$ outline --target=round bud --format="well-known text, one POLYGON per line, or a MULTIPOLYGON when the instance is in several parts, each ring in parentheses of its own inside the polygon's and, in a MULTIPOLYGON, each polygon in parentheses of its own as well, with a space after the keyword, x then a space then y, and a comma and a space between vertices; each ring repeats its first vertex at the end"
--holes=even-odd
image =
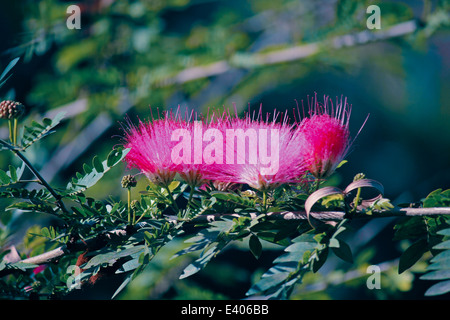
POLYGON ((140 205, 139 201, 137 200, 133 200, 130 205, 132 210, 134 210, 135 211, 139 209, 140 205))
POLYGON ((130 175, 127 175, 123 177, 121 183, 123 188, 131 188, 136 186, 137 184, 137 182, 134 176, 130 175))
POLYGON ((5 100, 1 102, 0 103, 0 118, 7 119, 9 119, 7 120, 19 118, 24 114, 25 110, 25 106, 22 104, 18 102, 10 100, 5 100))

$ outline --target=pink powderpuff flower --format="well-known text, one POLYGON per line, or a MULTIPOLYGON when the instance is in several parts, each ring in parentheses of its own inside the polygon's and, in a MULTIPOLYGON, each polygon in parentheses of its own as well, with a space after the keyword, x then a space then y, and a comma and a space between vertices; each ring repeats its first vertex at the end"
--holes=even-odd
MULTIPOLYGON (((354 141, 350 138, 349 121, 351 113, 351 107, 347 102, 346 98, 337 99, 335 107, 326 95, 324 98, 324 104, 319 104, 315 95, 309 105, 310 118, 304 118, 299 124, 296 135, 302 140, 303 150, 301 158, 305 163, 307 169, 315 178, 320 179, 330 176, 348 153, 354 141)), ((356 136, 358 135, 364 125, 363 124, 356 136)))
POLYGON ((215 130, 219 133, 221 133, 219 129, 226 121, 227 117, 225 113, 218 115, 213 114, 209 118, 209 109, 206 118, 202 115, 192 114, 185 127, 173 132, 172 139, 180 143, 174 148, 172 148, 172 161, 179 164, 179 173, 181 178, 185 181, 193 188, 198 187, 209 182, 211 174, 215 169, 214 164, 217 157, 210 152, 211 146, 221 142, 214 140, 218 138, 217 135, 211 135, 211 130, 215 130))
POLYGON ((146 122, 139 121, 138 127, 128 122, 128 127, 125 131, 124 141, 125 139, 124 147, 130 149, 125 158, 129 168, 137 168, 153 183, 160 186, 167 187, 173 180, 178 172, 182 169, 180 165, 173 162, 171 158, 171 150, 176 143, 171 140, 172 133, 175 129, 188 127, 186 121, 181 118, 178 113, 174 116, 172 112, 165 112, 163 116, 158 119, 152 119, 152 121, 146 122))
POLYGON ((164 112, 162 117, 154 119, 152 115, 152 121, 144 122, 140 121, 137 127, 129 122, 128 127, 125 131, 124 147, 131 149, 125 158, 129 168, 138 168, 153 183, 164 187, 169 185, 177 175, 192 187, 197 187, 207 182, 208 167, 203 161, 203 150, 206 144, 203 140, 203 132, 209 128, 215 126, 224 121, 224 115, 218 117, 204 118, 188 111, 182 117, 179 107, 174 114, 172 110, 164 112), (197 161, 199 155, 201 160, 197 161))
POLYGON ((255 189, 262 191, 273 189, 283 184, 298 182, 306 171, 300 160, 302 146, 293 134, 292 126, 288 122, 287 117, 278 122, 279 113, 275 112, 271 121, 268 116, 264 121, 260 110, 257 117, 250 117, 248 113, 241 119, 237 117, 230 119, 226 125, 220 126, 224 136, 225 162, 221 165, 216 165, 211 176, 211 180, 227 183, 246 184, 255 189))

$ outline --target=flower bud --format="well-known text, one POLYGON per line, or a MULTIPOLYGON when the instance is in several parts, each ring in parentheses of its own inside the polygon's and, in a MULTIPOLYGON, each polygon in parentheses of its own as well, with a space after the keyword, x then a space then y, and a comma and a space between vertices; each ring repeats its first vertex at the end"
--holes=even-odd
POLYGON ((133 200, 130 205, 132 210, 135 211, 139 210, 140 206, 140 204, 138 200, 133 200))
POLYGON ((125 175, 122 179, 121 184, 123 188, 131 188, 136 186, 137 184, 137 182, 134 176, 130 175, 125 175))
POLYGON ((25 106, 20 103, 15 101, 9 100, 5 100, 0 103, 0 118, 7 119, 9 120, 19 118, 23 115, 25 111, 25 106))
POLYGON ((361 180, 365 178, 365 174, 363 173, 359 173, 357 174, 356 174, 353 180, 354 181, 356 181, 361 180))

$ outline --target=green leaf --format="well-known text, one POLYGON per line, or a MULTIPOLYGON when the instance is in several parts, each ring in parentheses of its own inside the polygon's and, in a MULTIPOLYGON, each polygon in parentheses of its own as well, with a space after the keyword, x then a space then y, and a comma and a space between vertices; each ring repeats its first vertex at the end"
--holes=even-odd
POLYGON ((313 252, 316 247, 317 243, 315 242, 310 242, 307 241, 303 242, 295 242, 289 246, 283 251, 287 252, 274 260, 274 263, 297 262, 295 263, 301 262, 305 262, 305 256, 313 252))
POLYGON ((18 57, 9 62, 9 63, 0 76, 0 81, 3 80, 3 79, 7 74, 17 63, 20 59, 20 57, 18 57))
POLYGON ((114 166, 118 164, 126 155, 129 151, 129 149, 118 148, 110 152, 106 160, 100 165, 99 160, 93 160, 94 167, 92 168, 85 164, 83 166, 85 173, 83 174, 76 172, 76 178, 72 178, 72 181, 67 184, 66 189, 66 194, 70 196, 82 192, 95 185, 104 175, 107 172, 114 166), (96 170, 101 168, 101 170, 96 170))
POLYGON ((253 285, 245 295, 263 294, 270 297, 270 299, 287 299, 295 284, 299 283, 303 276, 303 272, 307 271, 308 262, 310 262, 319 245, 316 241, 314 234, 303 234, 293 239, 292 244, 285 248, 284 253, 276 259, 274 260, 274 264, 267 272, 262 275, 260 280, 253 285))
POLYGON ((7 79, 3 80, 9 72, 17 63, 20 59, 20 57, 18 57, 9 62, 9 63, 0 76, 0 87, 2 87, 9 77, 7 79))
POLYGON ((209 261, 221 250, 216 246, 214 246, 207 251, 201 254, 200 258, 196 259, 194 262, 189 265, 184 269, 182 274, 179 279, 183 279, 188 277, 196 273, 205 267, 209 261))
POLYGON ((133 274, 129 274, 124 280, 121 284, 116 290, 111 298, 112 299, 113 299, 127 286, 130 281, 131 283, 132 277, 133 279, 133 274))
POLYGON ((26 271, 28 269, 33 269, 39 266, 35 264, 33 264, 25 263, 20 261, 15 263, 9 264, 8 263, 8 267, 16 269, 21 269, 19 270, 26 271))
POLYGON ((144 245, 139 245, 131 247, 121 250, 117 251, 113 251, 105 253, 99 254, 90 259, 83 267, 83 269, 87 269, 91 268, 105 264, 111 265, 120 258, 136 255, 141 253, 144 249, 144 245))
POLYGON ((110 168, 111 167, 115 166, 119 161, 121 161, 129 150, 125 152, 125 151, 123 148, 119 147, 119 148, 112 150, 107 157, 106 164, 106 166, 110 168))
POLYGON ((47 227, 43 227, 41 230, 41 234, 43 237, 50 238, 50 233, 48 228, 47 227))
POLYGON ((450 260, 450 250, 447 250, 443 251, 438 254, 431 259, 430 262, 432 262, 432 263, 444 260, 450 260))
POLYGON ((433 249, 441 250, 442 249, 450 249, 450 240, 449 240, 442 242, 433 247, 433 249))
POLYGON ((425 274, 420 277, 421 280, 441 280, 450 279, 450 269, 444 270, 446 269, 442 270, 432 271, 425 274))
POLYGON ((393 240, 396 241, 400 240, 416 238, 427 234, 427 228, 426 221, 421 217, 405 217, 397 223, 394 227, 395 232, 393 240))
POLYGON ((425 293, 425 296, 432 296, 441 295, 450 292, 450 280, 445 280, 447 281, 444 281, 437 283, 429 288, 425 293))
POLYGON ((147 244, 147 245, 151 246, 154 241, 156 238, 156 236, 147 231, 145 231, 144 234, 144 238, 147 244))
POLYGON ((328 251, 329 251, 328 247, 325 247, 324 249, 317 251, 316 252, 312 257, 311 262, 311 270, 315 273, 321 268, 326 261, 328 256, 328 251))
POLYGON ((171 182, 168 187, 171 192, 172 192, 179 186, 181 182, 177 180, 175 180, 171 182))
POLYGON ((400 257, 399 264, 399 268, 398 272, 401 273, 408 269, 412 266, 422 257, 424 253, 428 251, 428 242, 424 239, 420 239, 405 250, 400 257))
POLYGON ((262 247, 261 243, 259 239, 256 235, 251 235, 249 241, 249 246, 250 250, 257 260, 261 255, 262 251, 262 247))
POLYGON ((11 183, 11 180, 9 175, 4 171, 0 169, 0 181, 2 185, 7 185, 11 183))
POLYGON ((99 160, 98 156, 94 156, 93 160, 92 161, 93 166, 97 172, 101 173, 105 170, 104 169, 102 162, 99 160))
POLYGON ((434 262, 427 267, 427 270, 439 270, 450 269, 450 259, 444 259, 434 262))
POLYGON ((88 165, 85 163, 83 165, 83 169, 86 174, 88 174, 92 172, 92 168, 88 165))
POLYGON ((446 228, 448 229, 443 229, 436 232, 437 234, 445 236, 449 236, 450 238, 450 228, 446 228))
MULTIPOLYGON (((330 247, 331 247, 334 254, 343 260, 350 263, 353 263, 353 257, 352 252, 348 244, 341 240, 338 240, 338 245, 339 246, 332 246, 330 242, 330 247)), ((333 240, 337 240, 337 239, 331 239, 333 240)))
POLYGON ((56 127, 61 121, 64 118, 65 112, 60 112, 52 119, 44 118, 42 124, 32 120, 31 125, 24 126, 24 133, 21 142, 22 146, 22 150, 24 150, 31 146, 35 142, 47 136, 52 133, 53 133, 52 129, 56 127))
POLYGON ((423 201, 423 207, 427 208, 428 207, 445 207, 450 206, 450 190, 441 191, 443 190, 441 189, 437 189, 430 193, 423 201))
POLYGON ((275 267, 272 267, 267 275, 263 275, 263 277, 247 291, 246 295, 248 296, 256 294, 263 293, 267 294, 272 289, 277 287, 285 281, 288 277, 290 273, 285 271, 283 272, 276 270, 275 272, 275 267))
POLYGON ((242 197, 234 193, 218 191, 214 191, 210 193, 211 195, 219 200, 230 202, 240 206, 253 208, 255 204, 255 202, 245 197, 242 197))
POLYGON ((335 168, 338 169, 348 162, 348 160, 343 160, 338 164, 339 165, 335 168))
POLYGON ((17 174, 16 169, 14 166, 10 165, 9 166, 9 174, 11 178, 12 183, 13 182, 17 182, 18 178, 17 174))

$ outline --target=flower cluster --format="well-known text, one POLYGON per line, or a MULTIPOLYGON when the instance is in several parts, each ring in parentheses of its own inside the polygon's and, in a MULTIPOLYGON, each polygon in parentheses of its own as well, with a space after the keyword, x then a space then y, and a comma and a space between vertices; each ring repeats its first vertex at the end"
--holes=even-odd
POLYGON ((291 122, 288 116, 276 111, 271 115, 262 116, 261 108, 257 115, 248 113, 242 118, 238 117, 236 110, 233 116, 228 112, 200 118, 188 112, 182 117, 179 109, 174 112, 165 112, 160 118, 145 122, 140 121, 137 126, 131 124, 125 129, 124 146, 131 149, 125 158, 129 168, 138 168, 151 182, 161 186, 167 186, 178 175, 192 187, 197 187, 208 182, 220 187, 245 184, 255 189, 266 191, 284 184, 302 183, 308 173, 318 179, 329 177, 348 153, 353 141, 350 137, 349 124, 351 108, 345 99, 337 100, 335 107, 326 96, 322 105, 315 96, 309 104, 309 112, 300 119, 291 122))

